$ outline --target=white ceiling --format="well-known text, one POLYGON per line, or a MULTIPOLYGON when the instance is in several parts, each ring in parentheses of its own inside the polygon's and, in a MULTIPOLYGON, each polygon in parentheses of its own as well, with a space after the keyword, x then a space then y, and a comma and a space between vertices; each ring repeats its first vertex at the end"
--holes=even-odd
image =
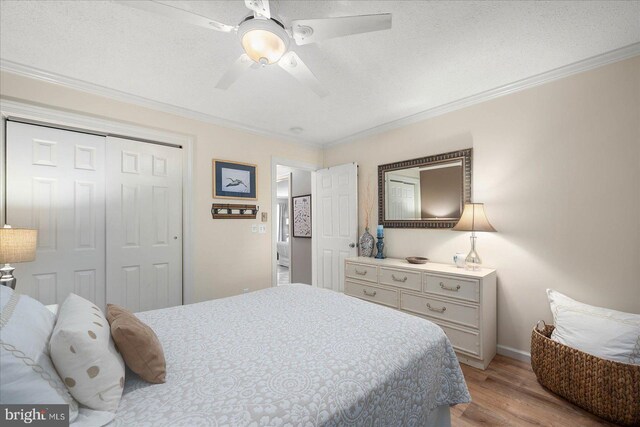
MULTIPOLYGON (((177 22, 107 1, 2 1, 0 8, 0 58, 7 63, 23 65, 204 114, 262 132, 314 143, 332 142, 402 118, 640 41, 640 2, 593 1, 589 2, 395 1, 272 1, 285 23, 296 18, 312 18, 390 12, 394 15, 392 30, 351 36, 293 48, 331 93, 320 99, 276 66, 251 71, 225 92, 214 88, 215 83, 242 52, 237 36, 177 22), (296 126, 305 129, 297 135, 289 131, 296 126)), ((248 12, 241 0, 227 1, 175 1, 167 3, 231 24, 237 24, 248 12)))

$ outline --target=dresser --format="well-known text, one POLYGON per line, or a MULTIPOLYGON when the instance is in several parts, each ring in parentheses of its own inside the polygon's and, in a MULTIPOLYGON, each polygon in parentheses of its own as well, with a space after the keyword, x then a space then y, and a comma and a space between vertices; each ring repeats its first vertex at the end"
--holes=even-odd
POLYGON ((497 328, 496 287, 496 270, 484 268, 474 271, 458 268, 453 265, 433 263, 418 265, 410 264, 404 260, 387 258, 382 260, 364 257, 354 257, 345 259, 345 294, 386 306, 426 319, 440 326, 451 341, 460 362, 482 369, 486 368, 496 353, 497 328))

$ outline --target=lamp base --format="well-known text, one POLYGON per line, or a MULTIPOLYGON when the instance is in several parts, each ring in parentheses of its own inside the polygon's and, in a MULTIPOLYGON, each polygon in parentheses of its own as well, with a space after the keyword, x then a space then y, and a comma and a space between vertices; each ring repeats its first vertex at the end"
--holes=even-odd
POLYGON ((16 289, 15 288, 17 280, 14 275, 13 277, 13 272, 15 268, 8 264, 6 264, 0 268, 0 285, 8 286, 12 289, 16 289))
POLYGON ((473 232, 470 238, 471 242, 471 249, 465 260, 465 268, 468 270, 477 270, 481 268, 482 261, 478 254, 476 250, 476 241, 477 237, 475 236, 475 232, 473 232))

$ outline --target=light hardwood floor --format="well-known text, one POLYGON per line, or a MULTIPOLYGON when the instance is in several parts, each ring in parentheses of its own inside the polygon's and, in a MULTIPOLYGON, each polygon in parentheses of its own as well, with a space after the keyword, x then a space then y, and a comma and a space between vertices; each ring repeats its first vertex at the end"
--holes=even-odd
POLYGON ((456 406, 451 409, 452 427, 484 426, 615 426, 585 411, 544 389, 537 381, 530 364, 498 355, 494 359, 485 371, 480 370, 461 364, 472 399, 472 403, 456 406))

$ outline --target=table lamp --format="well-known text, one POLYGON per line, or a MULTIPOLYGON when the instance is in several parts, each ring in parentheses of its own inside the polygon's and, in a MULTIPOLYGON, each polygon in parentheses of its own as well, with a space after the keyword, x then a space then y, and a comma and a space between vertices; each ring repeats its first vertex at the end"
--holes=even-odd
POLYGON ((496 230, 489 222, 486 216, 483 203, 466 203, 463 212, 459 221, 453 228, 452 230, 459 231, 471 231, 472 233, 470 238, 471 242, 471 249, 465 260, 467 268, 477 270, 481 264, 481 260, 476 251, 476 237, 475 233, 480 231, 487 232, 495 232, 496 230))
POLYGON ((13 228, 5 224, 4 228, 0 228, 0 265, 5 264, 0 269, 0 284, 15 289, 17 279, 13 275, 14 268, 9 263, 29 262, 35 260, 37 236, 37 230, 33 229, 13 228))

